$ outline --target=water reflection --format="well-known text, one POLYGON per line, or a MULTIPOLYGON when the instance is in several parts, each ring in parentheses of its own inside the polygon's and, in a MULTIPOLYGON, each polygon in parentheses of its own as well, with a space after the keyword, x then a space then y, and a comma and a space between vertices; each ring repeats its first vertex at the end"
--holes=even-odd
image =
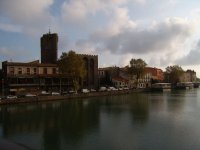
POLYGON ((130 106, 131 107, 130 110, 133 120, 134 120, 139 123, 145 123, 147 120, 149 116, 149 102, 148 95, 142 94, 141 96, 140 92, 138 95, 137 93, 134 97, 134 99, 132 99, 132 102, 130 106))
POLYGON ((41 132, 43 138, 44 148, 45 150, 56 149, 60 149, 61 137, 66 143, 70 140, 78 142, 84 135, 86 131, 86 133, 93 128, 98 128, 99 116, 99 106, 92 102, 85 105, 86 101, 78 100, 77 101, 65 102, 43 103, 27 105, 15 105, 7 107, 8 106, 3 106, 0 114, 1 116, 0 122, 3 126, 3 138, 11 138, 20 134, 27 134, 32 133, 41 132))
POLYGON ((25 104, 2 106, 0 108, 0 137, 25 145, 33 149, 40 150, 45 150, 86 149, 115 149, 119 150, 126 149, 147 149, 151 146, 152 149, 180 148, 180 147, 184 149, 184 146, 176 145, 175 139, 180 136, 183 137, 178 143, 183 142, 191 144, 193 138, 191 134, 199 138, 200 132, 195 131, 200 123, 197 118, 200 115, 199 90, 194 91, 179 91, 167 93, 136 93, 128 95, 101 97, 63 101, 33 104, 25 104), (171 144, 166 145, 166 141, 171 144), (175 132, 176 136, 172 136, 175 132), (164 144, 166 148, 162 148, 164 144), (188 134, 190 134, 189 139, 188 138, 188 134))

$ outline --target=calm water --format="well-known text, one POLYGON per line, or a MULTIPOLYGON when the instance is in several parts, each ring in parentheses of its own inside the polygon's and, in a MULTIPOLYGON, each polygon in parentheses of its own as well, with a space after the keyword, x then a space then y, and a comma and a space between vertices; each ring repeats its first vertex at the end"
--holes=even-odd
POLYGON ((35 150, 120 150, 175 150, 200 150, 200 89, 195 89, 193 90, 180 91, 164 93, 137 93, 129 95, 92 98, 84 99, 33 104, 23 104, 7 106, 0 106, 0 138, 24 145, 35 150))

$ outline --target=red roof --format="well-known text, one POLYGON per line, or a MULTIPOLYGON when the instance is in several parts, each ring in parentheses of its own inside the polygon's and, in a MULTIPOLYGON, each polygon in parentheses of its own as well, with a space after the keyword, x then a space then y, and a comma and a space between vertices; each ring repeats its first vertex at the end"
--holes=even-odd
POLYGON ((120 76, 112 78, 112 80, 123 82, 128 82, 128 80, 124 78, 123 78, 120 76))

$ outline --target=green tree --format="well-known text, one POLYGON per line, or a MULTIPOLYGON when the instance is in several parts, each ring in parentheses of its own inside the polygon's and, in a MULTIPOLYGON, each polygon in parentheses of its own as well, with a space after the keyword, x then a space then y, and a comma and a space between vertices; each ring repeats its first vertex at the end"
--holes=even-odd
POLYGON ((165 75, 165 79, 168 83, 169 82, 173 84, 177 84, 175 83, 180 82, 180 77, 183 75, 184 71, 181 67, 182 66, 175 65, 173 66, 168 66, 166 69, 165 75))
POLYGON ((136 81, 136 85, 137 83, 139 78, 143 77, 145 73, 145 68, 147 65, 145 61, 141 59, 131 59, 130 62, 128 69, 128 71, 132 78, 135 76, 136 81))
POLYGON ((60 73, 67 76, 68 77, 72 79, 73 86, 75 91, 77 91, 78 90, 80 86, 79 83, 82 82, 82 81, 86 74, 86 70, 84 62, 81 56, 77 54, 73 51, 71 51, 67 52, 69 53, 63 52, 58 61, 58 65, 59 71, 60 73))

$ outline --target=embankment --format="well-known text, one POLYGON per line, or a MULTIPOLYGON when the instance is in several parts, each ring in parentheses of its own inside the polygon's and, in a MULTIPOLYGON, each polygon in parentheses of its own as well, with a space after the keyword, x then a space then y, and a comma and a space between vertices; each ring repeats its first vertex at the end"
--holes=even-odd
POLYGON ((13 104, 25 103, 42 102, 52 101, 61 100, 65 100, 81 98, 97 97, 102 96, 108 96, 117 95, 128 94, 136 92, 140 92, 145 91, 142 89, 133 89, 135 90, 130 90, 116 91, 112 91, 98 92, 94 92, 83 94, 85 93, 71 94, 63 95, 51 96, 53 95, 45 96, 41 95, 34 97, 29 97, 13 99, 6 99, 0 100, 0 105, 13 104))

